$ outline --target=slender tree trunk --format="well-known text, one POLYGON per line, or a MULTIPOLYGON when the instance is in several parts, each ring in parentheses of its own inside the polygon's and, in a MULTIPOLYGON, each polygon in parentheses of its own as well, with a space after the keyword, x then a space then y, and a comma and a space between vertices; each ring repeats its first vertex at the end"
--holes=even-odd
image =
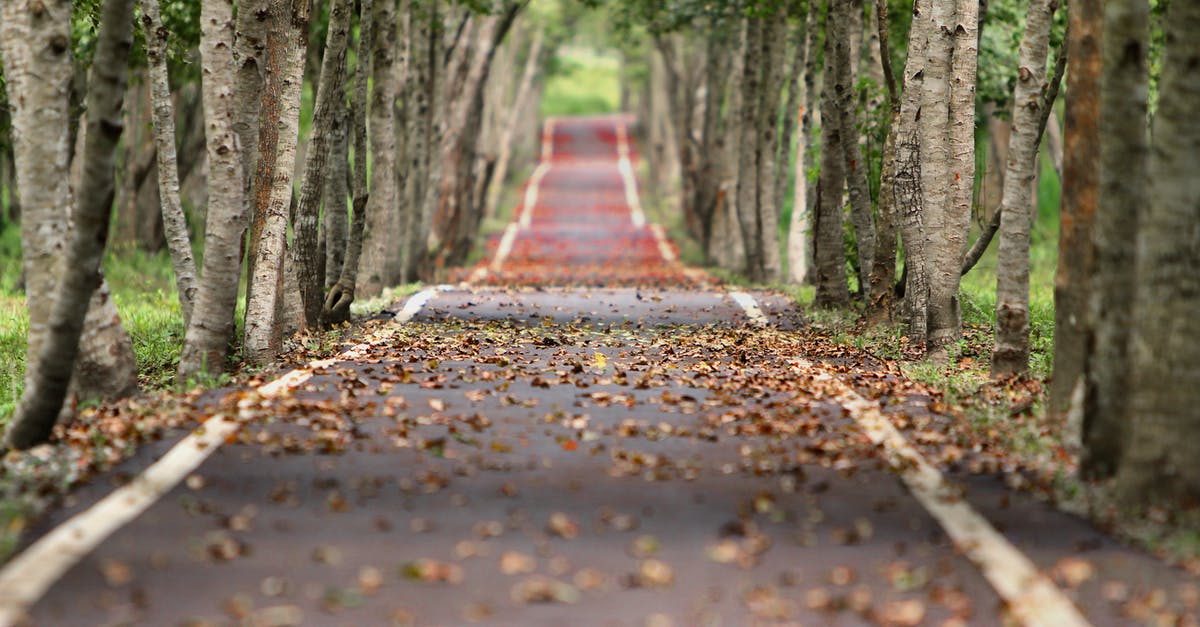
POLYGON ((544 29, 535 25, 521 78, 499 140, 499 152, 491 185, 489 189, 485 211, 487 216, 494 216, 500 195, 507 181, 509 165, 513 151, 514 135, 518 128, 520 116, 528 102, 536 72, 540 65, 540 59, 544 38, 544 29))
POLYGON ((905 312, 908 323, 908 336, 915 345, 925 344, 928 336, 928 309, 930 293, 929 257, 926 231, 929 221, 925 211, 924 179, 922 152, 922 125, 920 115, 923 98, 925 74, 924 70, 927 63, 931 4, 931 0, 916 0, 910 29, 909 52, 904 72, 904 84, 895 150, 896 168, 895 182, 892 192, 897 213, 901 220, 901 233, 905 254, 906 282, 904 298, 905 312))
POLYGON ((166 43, 168 32, 162 23, 158 0, 141 0, 143 26, 146 37, 157 152, 161 209, 180 303, 186 327, 190 320, 197 287, 197 271, 186 219, 180 199, 175 137, 175 116, 166 61, 166 43))
POLYGON ((243 192, 245 200, 249 203, 255 197, 252 189, 256 168, 261 97, 264 78, 265 54, 268 32, 269 0, 241 0, 238 4, 234 45, 234 55, 236 78, 234 95, 235 107, 235 126, 242 148, 242 160, 243 192))
POLYGON ((883 161, 881 165, 875 264, 870 279, 870 287, 868 303, 868 320, 873 324, 891 321, 893 317, 893 310, 898 221, 895 189, 897 168, 896 149, 900 127, 901 105, 892 66, 889 42, 889 32, 890 24, 886 0, 877 0, 875 4, 876 29, 877 35, 871 39, 879 48, 878 56, 882 81, 889 113, 887 134, 883 149, 883 161))
MULTIPOLYGON (((835 80, 833 87, 835 91, 836 106, 827 110, 833 114, 823 119, 825 123, 839 125, 840 145, 831 148, 840 152, 844 162, 843 170, 849 195, 851 210, 851 221, 854 228, 859 267, 858 282, 860 292, 865 295, 869 293, 868 286, 873 267, 875 247, 875 228, 869 187, 867 162, 863 159, 859 146, 859 134, 857 129, 854 74, 850 48, 852 41, 846 25, 856 23, 851 17, 850 4, 843 2, 836 2, 831 5, 831 23, 839 23, 837 27, 829 30, 828 36, 836 35, 833 47, 835 80)), ((861 7, 853 7, 854 11, 861 11, 861 7)))
POLYGON ((406 92, 408 99, 406 108, 407 168, 408 173, 404 192, 406 237, 402 260, 405 282, 414 280, 424 259, 423 248, 427 235, 429 223, 425 213, 425 202, 431 158, 433 127, 433 96, 437 87, 435 83, 437 56, 435 40, 438 36, 437 19, 437 2, 425 4, 414 2, 410 4, 410 70, 407 76, 406 92))
POLYGON ((354 86, 349 128, 353 133, 354 167, 352 185, 352 215, 346 253, 340 277, 327 294, 323 310, 324 318, 328 324, 340 324, 349 320, 350 307, 355 300, 358 270, 362 247, 366 208, 369 198, 367 178, 367 113, 368 83, 373 34, 373 0, 360 0, 359 40, 357 48, 354 86))
POLYGON ((375 29, 372 54, 372 88, 368 127, 371 154, 370 197, 365 216, 366 226, 359 272, 361 279, 358 291, 366 295, 375 295, 392 283, 387 276, 386 267, 391 248, 395 247, 400 232, 397 216, 395 165, 396 142, 394 105, 397 93, 393 69, 398 41, 394 1, 385 0, 373 3, 373 23, 375 29))
POLYGON ((838 54, 835 49, 840 39, 845 46, 845 35, 840 32, 846 25, 831 8, 826 24, 825 60, 821 108, 821 163, 817 197, 818 209, 816 220, 816 289, 815 306, 822 308, 841 308, 849 305, 849 294, 845 268, 845 257, 843 248, 842 193, 844 181, 844 159, 839 147, 843 141, 836 111, 838 104, 836 87, 838 54))
MULTIPOLYGON (((1163 126, 1156 123, 1154 152, 1148 149, 1146 127, 1147 121, 1149 8, 1139 3, 1110 2, 1105 5, 1102 39, 1103 77, 1100 83, 1100 184, 1095 227, 1095 273, 1092 280, 1091 313, 1095 336, 1089 387, 1086 395, 1082 437, 1086 449, 1084 471, 1097 476, 1110 476, 1117 468, 1129 434, 1127 401, 1136 390, 1129 380, 1138 374, 1131 364, 1131 327, 1146 328, 1135 314, 1132 295, 1155 293, 1147 283, 1159 280, 1167 266, 1145 275, 1138 254, 1138 247, 1144 242, 1159 250, 1172 250, 1166 243, 1175 236, 1164 234, 1164 245, 1145 241, 1139 220, 1142 206, 1151 197, 1150 211, 1156 210, 1154 199, 1168 204, 1174 200, 1157 192, 1147 179, 1161 174, 1155 169, 1148 169, 1147 158, 1169 169, 1182 166, 1159 160, 1160 146, 1170 146, 1174 143, 1158 134, 1161 130, 1175 131, 1171 125, 1163 126)), ((1149 305, 1137 315, 1158 316, 1171 305, 1166 303, 1149 305)), ((1181 187, 1179 182, 1168 179, 1163 184, 1181 187)), ((1178 131, 1187 132, 1186 123, 1178 131)), ((1170 325, 1160 317, 1157 322, 1170 325)))
POLYGON ((334 115, 331 130, 331 153, 330 166, 324 186, 324 224, 322 241, 325 245, 325 289, 331 289, 340 277, 346 254, 348 207, 347 203, 349 174, 348 154, 349 150, 348 129, 350 121, 344 95, 336 100, 337 111, 334 115))
MULTIPOLYGON (((55 289, 66 267, 62 252, 72 239, 71 213, 74 207, 70 173, 71 151, 69 97, 73 68, 68 42, 70 29, 70 3, 10 1, 0 6, 0 52, 3 56, 12 116, 12 131, 17 187, 21 192, 22 284, 25 290, 30 323, 27 339, 26 385, 39 375, 36 362, 51 329, 50 325, 55 289)), ((80 398, 110 400, 127 395, 137 388, 133 349, 102 276, 89 305, 75 365, 74 394, 80 398)))
POLYGON ((746 253, 746 274, 751 281, 761 282, 767 278, 764 242, 758 216, 757 172, 758 134, 763 71, 762 44, 764 37, 764 19, 750 16, 746 21, 746 43, 744 55, 741 91, 743 95, 740 108, 736 114, 740 116, 739 128, 740 132, 737 156, 737 173, 736 203, 739 226, 746 253))
MULTIPOLYGON (((347 43, 352 9, 349 0, 335 0, 331 6, 325 49, 317 90, 311 137, 305 156, 303 176, 294 224, 295 240, 293 253, 305 320, 309 326, 318 327, 324 299, 322 281, 324 277, 323 258, 319 257, 317 244, 321 193, 333 180, 326 178, 326 167, 335 123, 345 109, 344 83, 346 67, 347 43)), ((344 222, 344 190, 341 215, 344 222)))
MULTIPOLYGON (((1137 282, 1129 355, 1132 377, 1125 414, 1131 433, 1116 482, 1118 498, 1126 504, 1159 506, 1171 512, 1183 504, 1194 504, 1200 495, 1200 460, 1193 446, 1200 429, 1200 352, 1195 338, 1200 337, 1200 225, 1200 177, 1196 177, 1195 158, 1200 152, 1200 129, 1195 108, 1200 97, 1200 4, 1176 1, 1167 9, 1165 51, 1147 170, 1150 178, 1146 197, 1123 196, 1136 204, 1124 205, 1124 213, 1133 213, 1140 202, 1145 205, 1138 219, 1137 282)), ((1104 124, 1111 104, 1109 87, 1138 85, 1122 80, 1127 71, 1144 64, 1145 47, 1135 48, 1131 42, 1144 42, 1144 4, 1106 5, 1104 41, 1107 69, 1114 44, 1123 44, 1120 66, 1106 73, 1102 95, 1102 127, 1108 140, 1110 127, 1104 124)), ((1128 137, 1113 138, 1120 144, 1133 141, 1132 128, 1139 123, 1146 90, 1138 89, 1124 94, 1129 118, 1111 131, 1128 137)), ((1108 148, 1102 148, 1101 174, 1104 185, 1097 228, 1104 232, 1110 179, 1106 172, 1108 148)), ((1121 193, 1134 192, 1136 183, 1128 179, 1121 193)), ((1126 154, 1126 167, 1139 155, 1126 154)), ((1141 174, 1125 170, 1127 178, 1141 174)), ((1129 513, 1131 518, 1140 519, 1136 511, 1129 513)))
POLYGON ((87 130, 79 202, 74 213, 74 233, 57 287, 45 337, 7 434, 7 441, 14 448, 23 449, 48 440, 67 396, 80 347, 80 341, 89 304, 101 281, 100 266, 106 242, 114 195, 114 156, 122 130, 122 105, 126 84, 126 60, 132 45, 133 0, 106 0, 103 6, 87 100, 87 130))
POLYGON ((1031 205, 1035 170, 1038 163, 1038 151, 1043 102, 1050 31, 1056 6, 1055 0, 1032 0, 1028 9, 1025 29, 1020 49, 1018 78, 1013 97, 1012 131, 1005 175, 997 270, 997 298, 995 344, 992 360, 992 375, 1001 376, 1024 372, 1028 368, 1030 320, 1029 308, 1030 234, 1032 223, 1031 205))
POLYGON ((804 225, 804 215, 807 209, 801 201, 804 197, 803 189, 806 185, 803 163, 807 146, 806 127, 808 114, 804 107, 807 95, 804 76, 808 50, 808 20, 804 17, 811 14, 811 6, 818 3, 810 2, 806 4, 805 16, 795 16, 799 21, 793 32, 794 45, 787 92, 787 101, 784 109, 782 139, 780 143, 779 160, 775 188, 775 197, 781 205, 786 194, 789 175, 795 176, 792 211, 788 226, 787 240, 788 266, 787 281, 798 284, 803 283, 806 270, 807 244, 804 231, 800 230, 804 225))
POLYGON ((779 241, 779 198, 775 195, 778 164, 779 124, 784 77, 783 70, 786 63, 787 39, 786 14, 780 10, 768 18, 768 23, 764 25, 763 56, 763 84, 758 119, 758 156, 756 202, 757 220, 763 254, 763 276, 769 281, 779 280, 782 270, 782 262, 779 241))
POLYGON ((235 65, 232 51, 234 26, 232 8, 228 0, 204 0, 201 6, 201 39, 200 48, 203 73, 203 93, 208 167, 208 210, 202 275, 180 362, 179 378, 183 383, 200 374, 218 374, 223 372, 234 330, 234 320, 241 266, 241 244, 246 225, 241 147, 235 125, 239 113, 233 98, 235 83, 235 65))
POLYGON ((252 272, 248 280, 254 287, 248 295, 243 351, 245 360, 255 364, 266 363, 277 355, 281 347, 280 310, 284 296, 284 261, 286 253, 286 233, 292 198, 292 180, 298 140, 300 108, 309 14, 309 0, 272 0, 270 8, 273 27, 268 35, 266 50, 266 80, 264 84, 259 126, 259 161, 256 167, 254 208, 256 217, 261 216, 263 228, 253 252, 252 272))
POLYGON ((1094 248, 1092 240, 1097 202, 1099 167, 1096 157, 1100 153, 1099 140, 1101 45, 1102 4, 1100 0, 1076 0, 1068 11, 1069 35, 1066 44, 1071 60, 1071 71, 1067 78, 1064 132, 1064 168, 1059 235, 1059 262, 1055 277, 1055 328, 1053 376, 1050 383, 1050 411, 1061 412, 1083 408, 1072 399, 1083 398, 1090 350, 1089 286, 1094 266, 1094 248))

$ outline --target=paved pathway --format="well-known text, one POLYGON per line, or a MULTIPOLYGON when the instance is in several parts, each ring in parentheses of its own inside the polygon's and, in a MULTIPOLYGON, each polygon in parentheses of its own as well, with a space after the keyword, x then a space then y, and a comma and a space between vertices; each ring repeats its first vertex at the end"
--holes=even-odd
MULTIPOLYGON (((284 382, 226 398, 214 419, 155 466, 164 473, 100 504, 115 482, 104 479, 80 491, 73 504, 49 516, 33 536, 55 537, 51 529, 76 515, 93 516, 20 570, 1 573, 19 584, 0 592, 0 616, 29 600, 29 624, 487 625, 999 625, 1004 623, 1125 625, 1169 615, 1193 623, 1199 596, 1194 581, 1138 552, 1123 549, 1091 526, 1005 487, 996 476, 947 472, 954 488, 906 442, 937 452, 927 439, 947 422, 891 372, 866 370, 835 347, 816 345, 799 332, 800 314, 780 295, 729 291, 674 260, 674 247, 640 210, 623 118, 553 120, 547 127, 542 163, 527 186, 513 224, 492 243, 489 259, 466 273, 471 285, 421 293, 340 358, 291 374, 284 382), (122 517, 132 517, 94 550, 70 549, 72 543, 122 517), (33 582, 55 564, 65 570, 42 596, 33 582), (170 468, 182 468, 178 485, 166 481, 170 468), (119 512, 140 499, 146 511, 119 512)), ((163 454, 166 445, 148 447, 124 469, 127 477, 163 454)))

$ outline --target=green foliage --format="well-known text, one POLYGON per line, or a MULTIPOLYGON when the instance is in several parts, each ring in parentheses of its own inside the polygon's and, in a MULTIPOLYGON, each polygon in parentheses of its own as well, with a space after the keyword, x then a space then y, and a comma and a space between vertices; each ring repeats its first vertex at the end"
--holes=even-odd
POLYGON ((577 48, 569 48, 559 55, 556 70, 547 80, 541 104, 542 116, 608 113, 617 111, 620 105, 620 63, 616 58, 577 48))

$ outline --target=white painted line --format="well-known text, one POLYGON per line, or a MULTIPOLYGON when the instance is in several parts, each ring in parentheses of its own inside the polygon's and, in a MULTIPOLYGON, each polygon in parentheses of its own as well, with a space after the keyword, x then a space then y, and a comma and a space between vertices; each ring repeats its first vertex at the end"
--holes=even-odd
MULTIPOLYGON (((58 526, 11 560, 0 572, 0 627, 8 627, 26 619, 26 612, 71 568, 115 532, 144 512, 197 468, 229 438, 235 434, 245 420, 253 418, 255 405, 261 400, 278 397, 295 389, 309 380, 315 370, 358 357, 370 348, 370 343, 361 343, 330 359, 314 361, 305 368, 293 370, 273 381, 256 388, 254 394, 238 402, 238 416, 233 419, 222 413, 212 416, 174 446, 161 458, 126 485, 114 491, 91 507, 58 526)), ((396 320, 405 323, 438 292, 448 290, 450 286, 436 286, 410 297, 396 320)))
POLYGON ((546 176, 551 167, 548 161, 541 162, 533 173, 527 185, 523 199, 519 220, 521 228, 526 229, 531 226, 533 211, 536 204, 542 179, 546 176))
POLYGON ((541 161, 546 162, 552 161, 553 153, 553 135, 555 123, 555 118, 549 116, 544 123, 542 136, 541 157, 541 161))
POLYGON ((405 323, 411 321, 429 301, 436 297, 439 292, 450 291, 453 287, 446 285, 439 285, 427 288, 413 295, 408 299, 403 307, 394 317, 394 321, 401 323, 405 323))
MULTIPOLYGON (((977 567, 1007 605, 1008 609, 1021 624, 1032 627, 1083 627, 1090 624, 1072 603, 1035 565, 965 501, 960 494, 900 433, 880 411, 878 403, 867 400, 835 376, 821 370, 802 358, 793 367, 798 373, 813 374, 814 380, 831 383, 838 393, 837 401, 845 407, 871 440, 884 448, 889 464, 898 472, 912 494, 939 523, 958 549, 977 567)), ((761 325, 767 321, 750 293, 732 292, 728 295, 741 306, 750 318, 761 325)))
POLYGON ((668 263, 676 261, 677 257, 674 250, 671 246, 662 225, 656 223, 648 226, 654 237, 661 256, 668 263))
MULTIPOLYGON (((490 271, 496 273, 500 272, 506 259, 511 252, 514 243, 520 227, 515 223, 510 223, 506 228, 499 244, 494 258, 490 266, 490 271)), ((485 269, 484 277, 487 271, 485 269)), ((482 276, 478 278, 481 280, 482 276)))
POLYGON ((616 131, 617 135, 618 163, 618 169, 623 180, 626 202, 630 209, 632 222, 636 228, 643 228, 646 224, 647 220, 639 199, 636 177, 631 164, 628 137, 625 122, 617 123, 616 131))
POLYGON ((728 292, 728 296, 738 304, 745 312, 753 324, 761 326, 765 326, 769 325, 769 320, 757 304, 753 296, 748 293, 739 291, 728 292))

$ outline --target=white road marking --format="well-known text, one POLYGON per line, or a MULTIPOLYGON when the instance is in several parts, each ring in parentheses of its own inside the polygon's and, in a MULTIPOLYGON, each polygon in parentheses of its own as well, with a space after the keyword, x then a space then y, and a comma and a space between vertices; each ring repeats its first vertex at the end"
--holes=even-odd
POLYGON ((539 188, 542 180, 549 171, 551 167, 549 161, 544 161, 538 165, 533 173, 526 187, 519 219, 521 228, 526 229, 530 227, 534 208, 539 192, 539 188))
MULTIPOLYGON (((793 367, 798 373, 811 374, 815 380, 831 384, 838 393, 837 400, 850 414, 872 441, 883 448, 889 463, 896 470, 912 494, 942 527, 955 545, 981 572, 1020 623, 1032 627, 1083 627, 1090 624, 1054 583, 1037 569, 1035 565, 965 501, 955 487, 912 446, 881 412, 878 403, 867 400, 833 374, 823 371, 807 360, 800 359, 793 367)), ((751 295, 744 292, 730 292, 731 296, 757 324, 765 324, 765 318, 751 295)))
POLYGON ((542 136, 541 157, 541 161, 546 162, 552 161, 553 153, 553 134, 555 122, 555 118, 549 116, 544 123, 542 136))
POLYGON ((628 136, 625 122, 619 122, 617 126, 618 169, 622 177, 627 204, 631 211, 631 218, 635 228, 643 228, 647 222, 646 217, 639 198, 636 178, 633 171, 630 155, 628 136))
POLYGON ((671 246, 662 225, 658 224, 650 224, 649 228, 655 239, 660 253, 664 260, 668 262, 672 262, 676 261, 677 257, 674 250, 671 246))
MULTIPOLYGON (((330 359, 314 361, 305 368, 293 370, 273 381, 256 388, 254 395, 239 401, 237 417, 218 414, 210 417, 128 484, 114 491, 91 507, 59 525, 11 560, 0 572, 0 627, 9 627, 24 619, 28 610, 70 569, 112 534, 144 512, 197 468, 241 427, 244 421, 252 418, 257 400, 279 397, 301 386, 312 377, 313 371, 362 356, 371 346, 365 341, 330 359)), ((407 322, 440 291, 451 289, 447 286, 437 286, 412 295, 395 319, 399 323, 407 322)))

